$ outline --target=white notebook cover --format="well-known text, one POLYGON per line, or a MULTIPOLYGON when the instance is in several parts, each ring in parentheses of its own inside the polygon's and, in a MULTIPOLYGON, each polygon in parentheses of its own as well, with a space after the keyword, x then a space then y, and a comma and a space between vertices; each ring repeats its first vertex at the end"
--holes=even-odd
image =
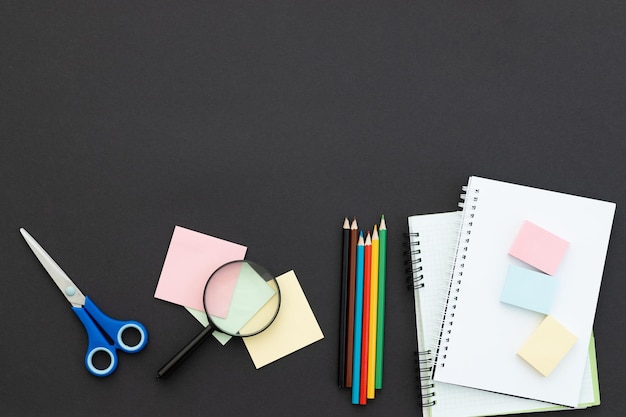
POLYGON ((434 380, 574 407, 578 404, 604 265, 616 204, 587 198, 476 177, 471 177, 468 182, 454 267, 433 375, 434 380), (545 316, 538 313, 499 302, 508 265, 528 266, 507 254, 524 220, 529 220, 569 242, 570 246, 555 276, 559 279, 559 287, 549 314, 577 336, 577 342, 548 377, 542 375, 516 354, 518 350, 545 316))
MULTIPOLYGON (((461 211, 412 216, 408 218, 415 302, 416 325, 421 372, 422 408, 423 415, 431 417, 469 417, 558 410, 567 408, 555 406, 553 404, 450 384, 432 381, 430 375, 437 346, 455 253, 461 218, 461 211)), ((578 408, 583 408, 600 403, 594 344, 592 339, 578 401, 578 408)))

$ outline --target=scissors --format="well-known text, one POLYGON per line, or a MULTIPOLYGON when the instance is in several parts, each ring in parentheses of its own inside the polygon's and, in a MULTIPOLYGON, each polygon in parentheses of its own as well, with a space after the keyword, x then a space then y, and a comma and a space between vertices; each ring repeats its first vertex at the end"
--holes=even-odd
POLYGON ((145 327, 137 321, 121 321, 113 319, 104 314, 88 297, 84 295, 67 275, 25 229, 21 228, 20 231, 29 246, 58 287, 72 306, 72 309, 85 327, 88 338, 88 346, 85 358, 86 369, 92 374, 101 377, 110 375, 116 368, 118 360, 116 350, 120 350, 129 353, 135 353, 143 349, 147 342, 147 332, 145 327), (139 333, 140 337, 138 342, 134 345, 125 344, 122 336, 128 329, 133 329, 139 333), (109 364, 104 369, 94 366, 94 355, 102 351, 109 356, 109 364))

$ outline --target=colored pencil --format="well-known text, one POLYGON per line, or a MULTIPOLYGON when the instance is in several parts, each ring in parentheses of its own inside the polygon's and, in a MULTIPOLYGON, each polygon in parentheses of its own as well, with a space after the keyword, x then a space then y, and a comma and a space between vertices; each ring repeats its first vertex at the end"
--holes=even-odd
POLYGON ((346 348, 347 326, 347 302, 349 263, 350 233, 350 224, 347 217, 346 217, 343 224, 342 241, 342 258, 341 281, 340 317, 339 344, 338 383, 339 387, 345 387, 346 363, 346 348))
POLYGON ((352 220, 350 231, 349 263, 348 288, 347 325, 346 346, 346 368, 345 377, 346 375, 345 387, 352 387, 353 346, 354 344, 354 320, 355 300, 356 260, 358 229, 356 219, 352 220))
POLYGON ((357 245, 356 280, 355 281, 355 300, 354 329, 353 356, 352 389, 352 404, 359 404, 360 386, 361 349, 362 336, 363 304, 363 290, 364 268, 364 242, 362 233, 360 233, 357 245))
POLYGON ((370 309, 368 363, 368 372, 367 399, 375 399, 375 379, 376 357, 377 322, 378 288, 379 238, 377 226, 375 224, 372 236, 371 261, 370 309))
POLYGON ((383 369, 384 343, 385 300, 386 272, 386 253, 387 229, 385 219, 383 214, 379 228, 379 264, 378 287, 377 323, 376 367, 375 389, 382 389, 383 369))
POLYGON ((364 251, 364 268, 363 291, 363 305, 362 328, 361 360, 360 379, 360 385, 359 404, 363 405, 367 404, 368 377, 369 347, 369 332, 370 310, 371 275, 371 267, 372 245, 370 232, 368 232, 366 237, 364 251))

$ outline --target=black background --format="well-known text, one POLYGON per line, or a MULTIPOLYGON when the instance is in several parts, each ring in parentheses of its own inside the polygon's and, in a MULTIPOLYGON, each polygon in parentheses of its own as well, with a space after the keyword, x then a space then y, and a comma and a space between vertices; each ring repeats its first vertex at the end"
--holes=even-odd
POLYGON ((461 188, 471 174, 617 202, 617 209, 595 323, 602 406, 583 411, 566 411, 559 415, 614 416, 626 407, 623 391, 624 366, 623 295, 625 289, 624 174, 626 111, 626 3, 614 1, 357 1, 0 1, 0 260, 2 280, 0 358, 0 416, 132 416, 421 415, 413 365, 415 331, 412 292, 405 288, 402 248, 408 215, 455 210, 461 188), (175 224, 249 246, 248 255, 280 274, 294 268, 326 338, 261 370, 255 370, 241 341, 221 349, 215 342, 205 344, 169 381, 157 382, 153 375, 168 357, 201 328, 183 308, 152 298, 175 224), (341 228, 344 216, 356 216, 362 229, 370 229, 383 213, 389 226, 386 348, 384 386, 366 408, 350 405, 350 393, 336 386, 341 228), (149 346, 138 355, 121 355, 117 371, 109 378, 94 378, 83 367, 86 339, 83 328, 19 234, 19 227, 26 227, 86 293, 111 317, 139 319, 150 329, 149 346))

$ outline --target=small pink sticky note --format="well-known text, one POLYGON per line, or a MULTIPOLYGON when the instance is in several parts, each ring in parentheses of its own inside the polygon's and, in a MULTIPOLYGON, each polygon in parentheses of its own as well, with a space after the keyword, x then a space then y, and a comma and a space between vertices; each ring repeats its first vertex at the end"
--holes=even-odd
POLYGON ((223 318, 227 317, 231 301, 233 297, 241 268, 240 263, 236 263, 231 267, 219 271, 221 272, 211 276, 210 282, 207 282, 203 293, 205 312, 210 316, 223 318))
MULTIPOLYGON (((178 226, 174 230, 154 296, 156 298, 199 310, 204 310, 203 295, 207 280, 216 269, 227 262, 244 259, 247 247, 178 226)), ((212 314, 221 317, 226 315, 232 294, 237 280, 233 278, 231 287, 224 286, 221 293, 222 299, 220 304, 212 304, 212 314)))
POLYGON ((567 250, 569 243, 563 239, 528 221, 525 220, 509 252, 510 255, 549 275, 555 274, 567 250))

